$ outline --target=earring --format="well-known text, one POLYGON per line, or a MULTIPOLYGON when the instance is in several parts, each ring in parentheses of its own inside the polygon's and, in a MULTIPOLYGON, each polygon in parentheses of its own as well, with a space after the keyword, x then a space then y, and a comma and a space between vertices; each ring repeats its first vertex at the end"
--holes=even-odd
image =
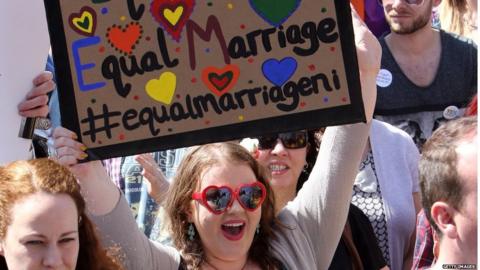
POLYGON ((193 241, 196 233, 195 230, 193 223, 189 223, 189 225, 187 233, 188 237, 190 241, 193 241))
POLYGON ((309 165, 310 164, 306 163, 303 168, 303 172, 306 173, 308 173, 309 165))
POLYGON ((256 234, 258 235, 260 232, 260 224, 257 224, 256 229, 256 234))

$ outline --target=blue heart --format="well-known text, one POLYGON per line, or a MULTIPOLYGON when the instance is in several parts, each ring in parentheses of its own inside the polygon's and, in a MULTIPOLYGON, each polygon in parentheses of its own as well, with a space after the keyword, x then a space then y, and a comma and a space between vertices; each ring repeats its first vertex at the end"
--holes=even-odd
POLYGON ((265 61, 262 65, 262 71, 266 79, 273 83, 274 85, 281 86, 290 79, 295 72, 297 67, 297 62, 294 58, 290 57, 286 57, 279 61, 273 58, 265 61))

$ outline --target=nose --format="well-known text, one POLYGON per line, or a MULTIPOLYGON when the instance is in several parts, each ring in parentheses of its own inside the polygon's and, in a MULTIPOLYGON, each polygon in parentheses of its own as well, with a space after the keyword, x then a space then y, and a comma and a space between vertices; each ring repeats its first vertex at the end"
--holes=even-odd
POLYGON ((62 260, 61 251, 57 245, 53 244, 52 244, 50 245, 49 245, 46 251, 43 261, 44 266, 47 267, 57 267, 61 265, 62 264, 62 260))
POLYGON ((243 208, 237 198, 234 199, 232 204, 228 210, 229 213, 233 213, 238 212, 236 213, 243 211, 243 208))
POLYGON ((277 139, 277 141, 271 152, 272 154, 277 155, 283 156, 287 154, 287 150, 284 146, 280 139, 277 139))
POLYGON ((404 0, 390 0, 391 4, 391 6, 397 8, 399 6, 405 5, 407 3, 403 3, 406 1, 404 0))

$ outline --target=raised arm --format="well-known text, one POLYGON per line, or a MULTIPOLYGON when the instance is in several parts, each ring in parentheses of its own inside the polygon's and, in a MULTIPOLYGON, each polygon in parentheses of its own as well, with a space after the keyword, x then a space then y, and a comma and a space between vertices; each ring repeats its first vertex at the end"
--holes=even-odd
POLYGON ((79 164, 77 160, 84 160, 88 155, 84 152, 87 148, 81 143, 76 141, 77 137, 75 133, 62 127, 57 127, 53 133, 54 145, 56 152, 56 157, 62 165, 69 166, 71 170, 79 180, 82 188, 82 194, 86 201, 89 213, 96 216, 108 214, 114 209, 120 197, 120 193, 114 184, 110 179, 106 171, 100 161, 95 161, 79 164))
POLYGON ((86 148, 83 144, 77 142, 75 133, 64 128, 60 127, 54 130, 54 136, 57 160, 62 164, 69 167, 78 179, 82 189, 82 194, 87 204, 87 208, 94 222, 98 229, 104 244, 111 247, 119 247, 123 263, 126 269, 138 270, 145 269, 169 269, 173 270, 178 268, 179 260, 178 252, 174 249, 161 246, 149 241, 146 237, 138 228, 129 207, 118 189, 110 179, 106 171, 100 161, 96 161, 78 164, 78 160, 84 159, 86 156, 85 152, 86 148))
POLYGON ((142 174, 146 182, 148 193, 155 201, 156 203, 161 204, 165 200, 170 184, 161 170, 159 166, 151 154, 140 154, 135 157, 135 160, 141 165, 143 169, 142 174))
MULTIPOLYGON (((291 250, 279 248, 282 257, 288 257, 287 252, 294 252, 312 253, 311 260, 317 269, 328 269, 342 232, 347 217, 353 184, 368 137, 370 124, 359 123, 351 125, 327 128, 322 140, 318 158, 309 179, 297 195, 296 199, 280 212, 279 218, 288 226, 294 226, 293 230, 283 230, 280 235, 290 241, 291 250), (306 240, 308 250, 299 251, 291 249, 305 249, 302 247, 295 247, 295 242, 301 242, 306 240)), ((355 38, 360 70, 362 93, 367 121, 372 119, 376 96, 376 77, 380 64, 381 48, 376 39, 359 19, 357 14, 353 14, 353 21, 355 32, 355 38)), ((296 264, 305 262, 291 262, 286 263, 296 264)))

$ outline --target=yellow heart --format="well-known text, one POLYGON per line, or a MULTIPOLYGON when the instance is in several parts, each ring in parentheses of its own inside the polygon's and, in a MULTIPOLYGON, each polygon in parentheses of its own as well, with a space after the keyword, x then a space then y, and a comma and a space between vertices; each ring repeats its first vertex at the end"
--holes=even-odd
POLYGON ((155 100, 163 103, 169 105, 171 102, 175 92, 176 86, 176 74, 169 72, 165 72, 160 75, 159 79, 153 79, 148 81, 145 87, 146 92, 148 96, 155 100))
POLYGON ((174 26, 176 25, 182 15, 184 10, 182 6, 178 6, 175 10, 176 11, 173 11, 169 9, 168 8, 164 9, 163 14, 166 19, 174 26))
POLYGON ((75 26, 79 29, 87 33, 92 33, 93 27, 93 15, 89 12, 84 10, 80 18, 73 18, 72 21, 75 26), (84 25, 85 23, 85 19, 88 19, 88 25, 86 29, 84 25))

